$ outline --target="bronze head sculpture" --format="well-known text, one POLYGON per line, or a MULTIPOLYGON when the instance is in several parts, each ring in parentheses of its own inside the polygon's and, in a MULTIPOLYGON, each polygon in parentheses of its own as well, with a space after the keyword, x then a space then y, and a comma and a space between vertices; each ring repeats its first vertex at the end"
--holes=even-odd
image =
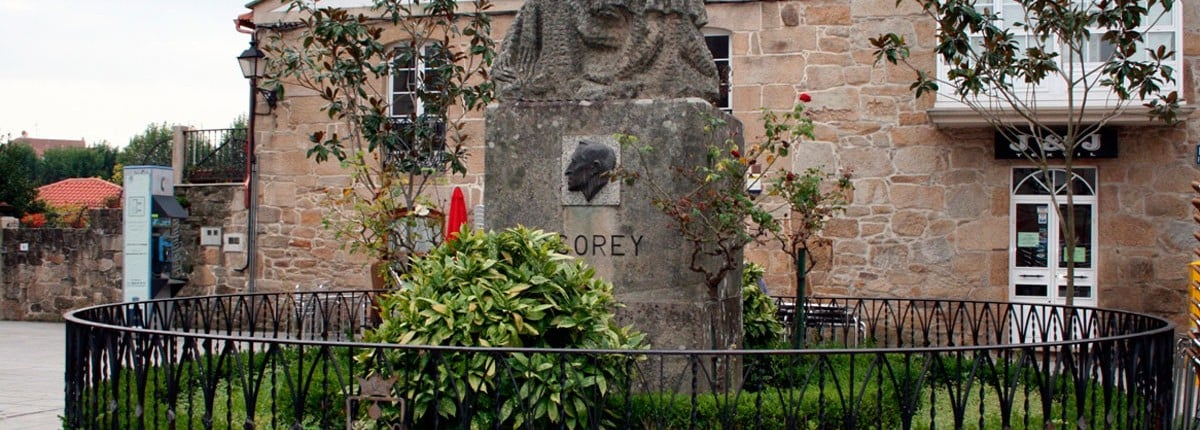
POLYGON ((610 179, 608 173, 616 167, 616 155, 612 148, 601 144, 580 141, 565 172, 567 179, 568 190, 574 192, 582 192, 585 198, 589 202, 606 186, 610 179))

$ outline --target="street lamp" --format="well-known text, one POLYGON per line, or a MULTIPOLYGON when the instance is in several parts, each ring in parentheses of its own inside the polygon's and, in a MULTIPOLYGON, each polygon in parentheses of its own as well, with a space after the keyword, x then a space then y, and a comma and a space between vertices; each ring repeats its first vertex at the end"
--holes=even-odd
POLYGON ((246 273, 247 282, 246 284, 247 292, 253 293, 255 289, 257 269, 256 259, 257 213, 257 169, 255 151, 255 143, 257 108, 257 97, 261 92, 269 108, 268 115, 276 106, 276 92, 258 88, 258 80, 265 75, 266 61, 263 60, 265 56, 257 47, 256 35, 252 34, 249 47, 237 57, 244 77, 249 80, 250 91, 246 141, 245 147, 246 157, 245 205, 247 209, 247 226, 246 261, 244 266, 236 270, 246 273))
POLYGON ((259 62, 265 56, 257 47, 257 41, 252 39, 250 42, 250 46, 239 55, 238 58, 243 75, 247 79, 256 78, 262 76, 265 70, 265 62, 259 62))
MULTIPOLYGON (((244 78, 251 80, 252 89, 256 92, 262 94, 270 110, 275 108, 277 101, 277 96, 275 91, 259 88, 257 85, 257 80, 265 75, 266 61, 263 61, 265 55, 258 49, 256 40, 252 37, 249 47, 241 53, 238 57, 239 64, 244 78)), ((252 109, 251 116, 257 113, 252 109)))

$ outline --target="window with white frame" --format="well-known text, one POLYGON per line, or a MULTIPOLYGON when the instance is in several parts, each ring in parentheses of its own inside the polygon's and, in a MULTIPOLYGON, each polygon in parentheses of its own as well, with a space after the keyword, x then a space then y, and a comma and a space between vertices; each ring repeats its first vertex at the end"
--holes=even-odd
MULTIPOLYGON (((1183 70, 1181 50, 1182 42, 1182 3, 1176 2, 1172 10, 1165 13, 1161 3, 1151 7, 1143 18, 1142 26, 1136 29, 1145 36, 1137 55, 1131 58, 1136 61, 1149 60, 1147 48, 1162 46, 1177 53, 1164 64, 1174 70, 1175 83, 1167 83, 1161 90, 1168 92, 1178 89, 1183 70)), ((1081 74, 1083 70, 1090 70, 1107 61, 1115 54, 1115 46, 1102 40, 1103 32, 1098 30, 1092 32, 1082 52, 1082 58, 1074 57, 1070 52, 1061 52, 1060 45, 1056 40, 1047 40, 1043 48, 1050 52, 1057 52, 1060 69, 1065 71, 1073 69, 1067 66, 1069 61, 1082 66, 1074 68, 1076 74, 1081 74)), ((1031 21, 1021 3, 1015 0, 979 0, 974 4, 977 10, 986 14, 995 13, 999 24, 1009 28, 1022 51, 1034 42, 1024 26, 1017 24, 1031 21)), ((1029 99, 1036 99, 1036 103, 1046 107, 1065 106, 1068 99, 1068 86, 1064 79, 1050 76, 1035 88, 1020 82, 1012 84, 1019 91, 1023 91, 1029 99)), ((952 107, 960 104, 954 88, 949 85, 940 85, 938 107, 952 107)), ((1086 96, 1096 102, 1095 106, 1114 103, 1115 99, 1111 94, 1095 92, 1100 91, 1108 92, 1106 88, 1098 88, 1086 96)), ((946 79, 949 66, 939 61, 938 70, 941 79, 946 79)), ((982 37, 971 39, 977 52, 982 52, 982 37)), ((1098 0, 1069 0, 1080 6, 1095 2, 1098 0)), ((1084 95, 1077 85, 1075 96, 1084 95)))
POLYGON ((391 116, 395 118, 415 118, 424 115, 428 112, 433 113, 440 111, 440 107, 428 105, 430 100, 434 99, 441 90, 436 67, 444 56, 440 45, 430 44, 418 50, 405 46, 396 49, 393 55, 389 91, 391 98, 391 116))
POLYGON ((406 170, 425 168, 444 168, 443 160, 445 145, 444 101, 441 96, 442 80, 439 71, 448 61, 448 53, 438 44, 428 44, 417 50, 410 46, 401 46, 394 51, 388 84, 390 122, 398 138, 394 145, 389 145, 385 154, 385 162, 406 170))
POLYGON ((708 48, 714 60, 718 73, 718 82, 719 82, 717 107, 722 110, 728 112, 732 112, 731 97, 731 38, 729 32, 720 30, 705 30, 705 40, 708 48))

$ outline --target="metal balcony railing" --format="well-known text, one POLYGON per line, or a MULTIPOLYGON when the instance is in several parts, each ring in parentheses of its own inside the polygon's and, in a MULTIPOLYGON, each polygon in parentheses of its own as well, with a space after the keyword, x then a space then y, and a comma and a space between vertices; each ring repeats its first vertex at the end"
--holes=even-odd
POLYGON ((184 131, 184 150, 183 183, 196 184, 229 183, 245 181, 247 169, 246 147, 247 137, 247 128, 223 129, 189 130, 184 131))

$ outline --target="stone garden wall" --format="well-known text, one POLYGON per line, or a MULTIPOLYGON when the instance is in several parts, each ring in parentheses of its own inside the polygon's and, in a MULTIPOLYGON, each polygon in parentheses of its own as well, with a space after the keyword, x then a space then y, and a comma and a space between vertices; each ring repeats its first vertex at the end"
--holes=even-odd
MULTIPOLYGON (((0 247, 3 263, 0 267, 0 320, 61 321, 63 313, 83 307, 122 301, 123 257, 122 214, 120 209, 101 209, 89 211, 89 226, 85 229, 13 228, 0 230, 0 247)), ((224 233, 244 233, 246 217, 241 186, 177 187, 177 194, 189 211, 189 217, 180 230, 183 249, 180 261, 188 275, 188 282, 178 294, 185 295, 225 294, 245 291, 246 274, 237 269, 245 267, 245 253, 223 252, 221 246, 202 246, 199 239, 201 226, 221 227, 224 233)))
POLYGON ((61 321, 64 313, 77 308, 120 301, 122 296, 121 209, 101 209, 89 211, 90 226, 85 229, 73 229, 25 228, 0 230, 0 247, 3 263, 0 267, 0 320, 61 321))

